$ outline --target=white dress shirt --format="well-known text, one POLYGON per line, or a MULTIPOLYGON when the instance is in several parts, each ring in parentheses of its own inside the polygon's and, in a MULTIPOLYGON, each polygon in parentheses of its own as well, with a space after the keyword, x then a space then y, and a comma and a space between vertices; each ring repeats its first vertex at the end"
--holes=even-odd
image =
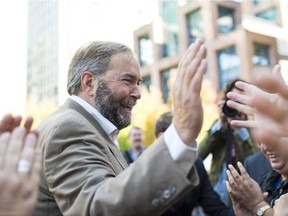
MULTIPOLYGON (((164 139, 173 160, 177 161, 184 160, 188 160, 194 156, 197 151, 197 148, 190 147, 185 144, 181 139, 178 134, 174 125, 175 124, 171 124, 169 128, 164 132, 164 139)), ((81 98, 75 95, 73 95, 69 97, 80 105, 97 120, 104 130, 108 135, 113 142, 118 146, 117 137, 119 133, 119 130, 107 119, 101 114, 91 105, 87 102, 81 98)))

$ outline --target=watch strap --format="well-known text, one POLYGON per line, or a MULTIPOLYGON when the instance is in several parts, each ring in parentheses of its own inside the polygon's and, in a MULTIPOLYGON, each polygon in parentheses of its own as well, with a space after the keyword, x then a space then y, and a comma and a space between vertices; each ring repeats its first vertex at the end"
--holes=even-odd
POLYGON ((262 207, 257 210, 257 215, 260 216, 264 215, 265 211, 271 208, 271 206, 267 204, 268 205, 266 205, 262 207))

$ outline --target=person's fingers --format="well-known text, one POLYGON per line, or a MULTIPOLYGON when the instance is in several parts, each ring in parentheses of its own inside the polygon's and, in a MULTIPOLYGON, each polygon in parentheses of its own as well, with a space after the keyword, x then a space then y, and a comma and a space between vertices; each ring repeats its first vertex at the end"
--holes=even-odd
POLYGON ((276 65, 273 69, 272 74, 270 73, 264 73, 256 77, 256 81, 257 85, 269 92, 276 93, 278 93, 284 97, 288 99, 288 93, 287 91, 288 87, 285 82, 281 73, 281 69, 280 65, 276 65))
POLYGON ((199 43, 195 45, 194 49, 190 52, 188 50, 188 54, 186 59, 181 66, 181 69, 179 73, 180 75, 182 71, 182 77, 181 75, 182 80, 179 80, 178 78, 179 83, 181 81, 180 87, 181 86, 191 86, 191 81, 194 83, 199 85, 193 77, 194 77, 196 73, 197 76, 198 69, 200 66, 203 59, 206 55, 206 48, 204 44, 200 43, 199 43))
POLYGON ((256 126, 256 124, 254 120, 231 120, 230 124, 232 125, 230 126, 241 128, 241 127, 248 128, 255 128, 256 126))
POLYGON ((237 165, 240 171, 241 175, 241 177, 244 181, 247 180, 251 179, 251 178, 244 167, 241 162, 237 162, 237 165))
POLYGON ((20 126, 22 120, 22 116, 18 115, 14 117, 13 118, 13 122, 10 129, 11 131, 15 128, 19 126, 20 126))
POLYGON ((5 163, 4 164, 4 168, 7 169, 16 169, 17 165, 19 159, 23 144, 23 141, 26 134, 26 130, 25 128, 17 127, 12 132, 8 147, 7 146, 6 156, 9 157, 9 164, 5 163))
POLYGON ((25 171, 24 170, 24 174, 28 174, 27 173, 31 171, 31 168, 33 171, 34 157, 35 153, 35 149, 37 145, 37 141, 38 137, 34 134, 32 133, 28 133, 26 137, 25 136, 25 140, 23 148, 21 155, 21 156, 19 159, 19 161, 26 163, 27 167, 26 167, 28 171, 25 173, 25 171))
POLYGON ((196 39, 195 42, 190 45, 182 59, 179 64, 180 66, 182 63, 184 67, 187 63, 189 66, 191 59, 193 59, 196 55, 197 53, 200 48, 200 47, 203 43, 203 41, 199 39, 196 39))
POLYGON ((201 45, 202 44, 200 40, 197 39, 194 44, 193 42, 189 47, 180 61, 178 67, 177 79, 174 81, 177 82, 177 80, 183 80, 186 72, 185 68, 188 67, 189 64, 191 64, 191 58, 193 59, 195 56, 201 45))
MULTIPOLYGON (((241 113, 243 113, 247 115, 254 116, 255 111, 254 108, 248 105, 249 106, 245 105, 248 103, 242 102, 246 99, 243 99, 241 103, 241 100, 237 100, 237 102, 233 100, 229 100, 227 101, 227 105, 231 108, 238 110, 241 113)), ((238 95, 240 96, 236 98, 243 98, 246 96, 242 96, 238 95)), ((235 93, 231 92, 229 93, 232 93, 228 95, 232 95, 235 93)))
POLYGON ((232 189, 228 180, 226 182, 226 187, 229 194, 232 192, 232 189))
POLYGON ((6 131, 8 131, 9 128, 13 121, 13 117, 12 114, 8 113, 9 114, 5 114, 0 121, 0 134, 6 131))
POLYGON ((234 167, 233 165, 229 164, 228 167, 230 171, 231 175, 232 175, 234 180, 237 185, 242 181, 242 177, 240 176, 238 172, 234 167))
POLYGON ((1 134, 0 135, 0 167, 2 170, 3 166, 3 162, 5 159, 7 146, 10 138, 11 134, 10 132, 5 132, 1 134))
POLYGON ((31 129, 33 122, 33 117, 29 116, 26 118, 26 120, 24 126, 26 129, 28 133, 31 129))
POLYGON ((195 75, 194 81, 194 85, 190 85, 190 87, 192 87, 195 91, 200 93, 202 85, 203 82, 202 82, 204 74, 205 74, 207 67, 207 61, 206 59, 202 59, 202 60, 199 66, 195 75))
POLYGON ((229 183, 231 190, 232 192, 233 190, 237 185, 233 176, 230 170, 228 168, 226 171, 227 175, 227 179, 229 183))

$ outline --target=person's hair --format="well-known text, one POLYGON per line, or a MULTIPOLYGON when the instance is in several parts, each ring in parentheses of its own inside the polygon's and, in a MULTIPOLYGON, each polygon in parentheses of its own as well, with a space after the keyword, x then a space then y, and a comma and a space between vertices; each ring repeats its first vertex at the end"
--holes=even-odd
POLYGON ((129 138, 133 129, 139 130, 143 132, 143 131, 140 127, 134 126, 132 126, 129 132, 128 136, 129 138))
POLYGON ((155 129, 155 135, 157 138, 159 134, 166 131, 167 128, 171 125, 173 116, 172 111, 167 111, 169 112, 166 112, 160 115, 158 119, 156 120, 155 129))
POLYGON ((109 68, 110 61, 112 56, 116 54, 122 54, 129 53, 134 54, 132 50, 127 46, 123 44, 115 42, 101 41, 93 41, 80 47, 75 53, 69 66, 68 73, 67 86, 67 90, 70 95, 77 95, 81 89, 81 77, 84 71, 89 71, 95 75, 100 76, 104 74, 109 68))
POLYGON ((235 79, 229 82, 228 83, 226 86, 225 90, 224 91, 224 97, 227 98, 227 93, 232 91, 234 88, 238 89, 235 85, 236 82, 239 81, 246 82, 243 80, 238 78, 236 79, 235 79))

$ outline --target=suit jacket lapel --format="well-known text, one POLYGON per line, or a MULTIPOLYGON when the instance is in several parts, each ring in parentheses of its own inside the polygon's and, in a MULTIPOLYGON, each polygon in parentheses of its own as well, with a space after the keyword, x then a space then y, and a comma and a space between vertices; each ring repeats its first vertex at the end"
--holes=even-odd
POLYGON ((71 99, 67 99, 63 106, 64 107, 70 108, 78 112, 86 118, 97 130, 105 139, 110 150, 117 160, 122 167, 124 169, 128 167, 127 163, 123 155, 120 150, 116 145, 110 138, 101 126, 94 117, 90 114, 79 104, 71 99))

